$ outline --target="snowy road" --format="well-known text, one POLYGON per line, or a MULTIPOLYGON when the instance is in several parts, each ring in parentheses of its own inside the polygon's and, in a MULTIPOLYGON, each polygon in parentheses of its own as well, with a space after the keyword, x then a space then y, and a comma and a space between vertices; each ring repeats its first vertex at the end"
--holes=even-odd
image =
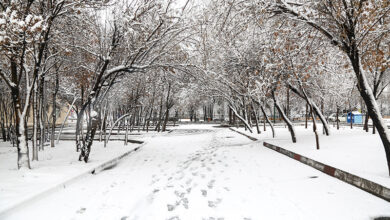
POLYGON ((368 219, 385 215, 390 217, 390 203, 371 195, 261 146, 261 142, 254 142, 225 128, 216 128, 209 125, 185 125, 170 133, 151 139, 148 144, 113 168, 83 179, 67 188, 30 205, 8 219, 136 219, 144 220, 157 219, 368 219))

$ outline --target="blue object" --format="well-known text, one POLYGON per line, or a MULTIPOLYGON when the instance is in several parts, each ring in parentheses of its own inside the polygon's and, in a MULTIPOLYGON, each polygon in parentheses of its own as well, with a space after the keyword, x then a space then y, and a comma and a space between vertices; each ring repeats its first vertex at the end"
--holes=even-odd
POLYGON ((352 111, 354 112, 349 112, 347 115, 347 123, 351 123, 351 117, 352 119, 352 123, 355 124, 362 124, 363 122, 363 117, 362 113, 361 113, 357 111, 352 111), (352 118, 351 116, 352 113, 352 118))

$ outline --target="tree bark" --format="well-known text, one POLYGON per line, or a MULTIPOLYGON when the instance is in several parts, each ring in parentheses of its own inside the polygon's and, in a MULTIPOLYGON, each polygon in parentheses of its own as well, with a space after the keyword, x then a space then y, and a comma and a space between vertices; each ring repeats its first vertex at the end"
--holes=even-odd
POLYGON ((32 161, 38 161, 38 135, 37 137, 38 129, 38 95, 37 82, 35 82, 35 85, 33 97, 33 128, 32 147, 32 161))
POLYGON ((339 129, 340 126, 339 125, 340 122, 339 117, 339 108, 337 105, 336 115, 337 129, 338 131, 339 129))
POLYGON ((287 117, 283 110, 279 104, 275 94, 273 91, 272 94, 275 106, 277 109, 280 115, 287 125, 291 135, 292 141, 294 143, 296 143, 296 136, 294 127, 291 122, 287 117))
POLYGON ((56 112, 57 107, 56 103, 56 99, 59 88, 59 79, 58 72, 56 72, 55 75, 55 86, 52 99, 52 120, 51 137, 51 147, 55 147, 55 141, 54 143, 55 137, 55 130, 57 117, 56 112))
POLYGON ((263 105, 260 104, 260 108, 261 108, 263 114, 266 121, 270 126, 272 131, 272 135, 274 139, 275 137, 275 133, 273 124, 272 124, 267 115, 263 106, 263 105))
POLYGON ((166 112, 165 117, 162 128, 162 132, 165 132, 166 131, 166 127, 169 119, 169 113, 171 106, 172 108, 171 104, 172 104, 170 100, 171 84, 172 83, 168 83, 168 89, 166 101, 166 112))
POLYGON ((261 133, 259 126, 258 117, 255 109, 256 109, 253 102, 251 102, 251 107, 252 105, 253 113, 255 118, 255 122, 258 135, 259 134, 261 133))
POLYGON ((307 129, 308 125, 308 104, 306 103, 305 119, 305 129, 307 129))

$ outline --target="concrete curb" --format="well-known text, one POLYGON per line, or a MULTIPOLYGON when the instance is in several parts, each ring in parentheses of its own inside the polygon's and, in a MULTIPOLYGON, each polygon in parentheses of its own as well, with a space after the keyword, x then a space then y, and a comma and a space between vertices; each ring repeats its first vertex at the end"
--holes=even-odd
MULTIPOLYGON (((275 151, 291 158, 311 167, 320 171, 328 175, 338 179, 344 182, 354 186, 371 194, 378 197, 390 202, 390 189, 384 186, 374 182, 342 170, 320 162, 280 147, 266 142, 262 142, 264 146, 275 151)), ((234 131, 254 141, 257 141, 257 139, 234 129, 230 128, 230 130, 234 131)))
POLYGON ((65 188, 78 180, 83 178, 91 174, 96 174, 104 170, 114 166, 119 163, 120 160, 134 152, 138 150, 146 144, 146 142, 138 146, 133 149, 122 154, 114 158, 102 163, 101 164, 89 169, 66 180, 61 183, 57 184, 34 195, 16 204, 11 205, 0 212, 0 219, 4 219, 8 216, 17 211, 25 205, 38 200, 55 192, 61 189, 65 188))

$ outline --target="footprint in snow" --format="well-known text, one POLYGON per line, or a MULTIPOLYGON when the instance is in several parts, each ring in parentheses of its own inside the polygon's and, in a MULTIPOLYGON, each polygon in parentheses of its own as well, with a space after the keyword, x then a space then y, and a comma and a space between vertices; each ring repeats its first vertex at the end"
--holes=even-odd
POLYGON ((83 207, 81 208, 80 209, 76 211, 76 213, 81 214, 85 212, 86 210, 87 209, 83 207))
POLYGON ((218 198, 214 201, 208 201, 208 205, 210 208, 214 208, 218 206, 217 205, 221 203, 222 199, 218 198))
POLYGON ((204 189, 201 190, 202 196, 206 197, 207 195, 207 190, 202 190, 204 189))
POLYGON ((212 189, 214 185, 215 181, 216 180, 213 180, 209 181, 209 182, 207 186, 209 189, 212 189))
POLYGON ((183 198, 182 200, 184 208, 187 209, 189 208, 188 204, 189 202, 187 198, 183 198))
POLYGON ((174 193, 177 197, 184 198, 185 193, 177 191, 176 189, 174 192, 174 193))
POLYGON ((168 211, 173 211, 175 208, 175 206, 170 204, 167 204, 167 207, 168 211))
POLYGON ((192 181, 192 179, 188 179, 186 182, 186 185, 190 185, 192 181))

